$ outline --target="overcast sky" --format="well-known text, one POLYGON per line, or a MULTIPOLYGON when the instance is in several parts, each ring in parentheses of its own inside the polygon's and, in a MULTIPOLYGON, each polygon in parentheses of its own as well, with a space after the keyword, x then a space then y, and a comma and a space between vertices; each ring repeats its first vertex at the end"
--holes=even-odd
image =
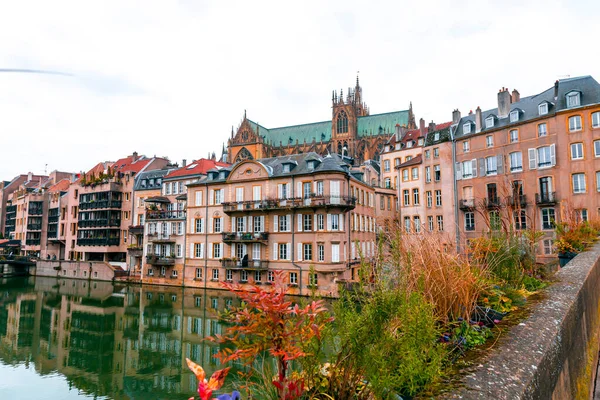
POLYGON ((56 71, 65 75, 0 72, 0 179, 8 180, 20 173, 58 170, 76 172, 88 169, 101 160, 114 160, 132 153, 166 156, 175 161, 198 159, 213 151, 220 155, 221 147, 247 111, 248 117, 269 128, 331 119, 331 90, 354 86, 357 70, 371 114, 407 109, 411 100, 416 117, 439 122, 449 121, 454 107, 464 114, 480 105, 483 109, 494 108, 499 87, 517 88, 523 97, 545 90, 559 77, 587 75, 600 79, 600 53, 598 49, 600 1, 525 1, 340 1, 165 1, 4 1, 0 7, 0 70, 25 69, 56 71))

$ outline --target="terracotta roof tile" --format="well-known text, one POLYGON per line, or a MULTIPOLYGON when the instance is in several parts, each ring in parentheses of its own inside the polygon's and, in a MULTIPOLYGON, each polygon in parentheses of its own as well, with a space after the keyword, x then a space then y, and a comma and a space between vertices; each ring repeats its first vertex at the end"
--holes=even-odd
POLYGON ((421 164, 422 162, 422 155, 420 154, 413 158, 395 167, 397 169, 398 169, 415 165, 421 164))
POLYGON ((48 188, 47 192, 56 192, 67 191, 70 185, 70 180, 65 178, 48 188))
POLYGON ((164 178, 165 179, 195 175, 203 174, 204 175, 211 169, 217 167, 227 167, 231 165, 227 163, 215 161, 210 159, 202 158, 192 162, 185 167, 180 168, 167 174, 164 178))

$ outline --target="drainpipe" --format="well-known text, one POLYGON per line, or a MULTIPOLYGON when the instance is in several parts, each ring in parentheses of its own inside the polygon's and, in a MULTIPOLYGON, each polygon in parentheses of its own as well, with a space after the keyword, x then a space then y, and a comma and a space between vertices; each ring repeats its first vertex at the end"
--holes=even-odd
MULTIPOLYGON (((203 225, 204 231, 205 240, 204 263, 204 288, 206 291, 207 287, 208 277, 207 273, 208 267, 207 265, 208 261, 208 228, 207 224, 208 224, 209 200, 208 196, 209 196, 208 184, 209 183, 205 182, 206 191, 205 202, 205 220, 203 225)), ((223 230, 223 225, 222 228, 223 230)))
POLYGON ((449 129, 450 137, 452 145, 452 160, 453 182, 454 208, 455 225, 456 235, 456 246, 457 252, 460 252, 460 231, 459 224, 458 201, 457 185, 456 174, 456 143, 453 130, 452 124, 449 129))
MULTIPOLYGON (((351 242, 350 216, 350 213, 346 210, 344 217, 346 220, 345 227, 348 231, 348 241, 346 245, 346 254, 345 261, 348 269, 350 266, 349 260, 351 256, 351 248, 350 250, 351 242)), ((347 183, 347 195, 349 199, 351 197, 350 186, 350 174, 348 171, 347 173, 346 179, 347 183)))
MULTIPOLYGON (((292 237, 291 242, 292 240, 291 247, 291 260, 293 266, 299 269, 299 295, 302 295, 302 281, 303 271, 301 266, 295 263, 295 256, 296 256, 295 252, 296 248, 295 237, 296 226, 295 226, 297 214, 292 210, 291 225, 292 237)), ((292 198, 296 197, 295 188, 295 178, 292 174, 292 198)))
MULTIPOLYGON (((187 215, 189 195, 188 194, 189 192, 186 184, 186 203, 184 213, 183 229, 184 239, 183 249, 182 253, 183 257, 183 264, 182 283, 182 287, 186 286, 185 285, 186 269, 186 260, 185 253, 187 249, 187 215)), ((182 315, 182 319, 183 321, 183 317, 182 315)))

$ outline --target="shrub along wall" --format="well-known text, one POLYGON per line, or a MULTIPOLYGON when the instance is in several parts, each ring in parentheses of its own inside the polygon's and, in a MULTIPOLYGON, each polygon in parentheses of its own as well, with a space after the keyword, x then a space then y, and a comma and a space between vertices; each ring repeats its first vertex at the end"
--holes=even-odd
POLYGON ((532 314, 524 321, 510 330, 490 351, 489 355, 476 368, 463 378, 464 386, 440 397, 445 398, 478 399, 588 399, 592 391, 599 346, 600 316, 600 244, 596 244, 588 251, 580 254, 555 274, 557 281, 545 290, 545 299, 534 306, 532 314))

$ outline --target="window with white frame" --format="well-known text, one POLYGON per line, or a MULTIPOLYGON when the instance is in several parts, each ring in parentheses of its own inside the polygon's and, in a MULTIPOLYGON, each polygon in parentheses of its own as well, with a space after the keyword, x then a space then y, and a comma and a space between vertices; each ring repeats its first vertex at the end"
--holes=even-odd
POLYGON ((411 230, 411 221, 410 217, 406 216, 404 218, 404 224, 405 232, 409 233, 411 230))
POLYGON ((303 255, 303 260, 308 261, 306 260, 311 261, 312 259, 312 244, 310 243, 305 243, 301 246, 303 247, 303 252, 302 257, 303 255))
POLYGON ((465 215, 465 230, 468 231, 474 231, 475 229, 475 221, 474 212, 466 212, 465 215))
POLYGON ((199 218, 195 219, 195 233, 203 233, 203 220, 202 218, 199 218))
POLYGON ((569 120, 569 131, 572 132, 578 131, 582 129, 582 127, 581 116, 577 115, 569 117, 568 122, 569 120))
POLYGON ((517 210, 513 212, 513 216, 516 230, 523 230, 527 229, 527 220, 526 211, 524 210, 517 210))
POLYGON ((439 148, 437 147, 435 148, 433 148, 433 158, 439 158, 439 148))
POLYGON ((540 115, 544 115, 548 114, 548 103, 543 103, 538 106, 538 114, 540 115))
POLYGON ((313 215, 314 214, 303 214, 302 218, 303 220, 303 231, 312 231, 313 215))
POLYGON ((279 221, 279 231, 284 232, 285 232, 289 231, 290 227, 290 220, 291 216, 289 215, 280 215, 278 219, 279 221))
POLYGON ((317 230, 323 230, 325 229, 324 224, 325 215, 323 214, 317 214, 317 230))
POLYGON ((194 257, 197 258, 203 258, 204 256, 204 243, 195 243, 194 246, 194 257))
POLYGON ((182 246, 181 244, 177 244, 176 247, 176 257, 178 258, 182 258, 183 255, 182 246))
POLYGON ((389 172, 390 170, 390 160, 384 160, 384 172, 389 172))
POLYGON ((316 194, 320 196, 322 196, 324 192, 324 186, 323 181, 317 181, 316 184, 316 194))
POLYGON ((544 255, 550 255, 554 253, 554 240, 552 239, 547 239, 543 240, 543 251, 544 255))
POLYGON ((587 222, 588 220, 588 210, 585 208, 581 208, 583 209, 579 209, 575 210, 576 216, 576 221, 579 222, 587 222))
POLYGON ((441 169, 440 165, 434 165, 434 180, 435 182, 439 182, 441 179, 441 169))
POLYGON ((246 217, 239 217, 235 219, 236 223, 236 228, 235 226, 236 232, 246 232, 246 217))
POLYGON ((486 169, 486 175, 496 175, 497 173, 497 158, 496 156, 492 156, 490 157, 486 157, 485 161, 486 169))
POLYGON ((425 182, 427 183, 431 182, 431 168, 430 166, 426 166, 425 169, 425 182))
POLYGON ((233 271, 229 269, 227 269, 226 272, 226 279, 228 282, 232 282, 233 280, 233 271))
POLYGON ((463 153, 468 153, 470 150, 470 141, 468 140, 466 140, 462 142, 462 145, 463 153))
POLYGON ((318 284, 318 277, 317 273, 309 273, 309 286, 317 286, 318 284))
POLYGON ((337 214, 331 214, 331 230, 337 231, 338 229, 339 231, 339 215, 337 214))
POLYGON ((324 244, 318 244, 317 247, 318 262, 324 262, 325 260, 325 253, 324 255, 325 249, 324 251, 325 247, 324 244))
POLYGON ((486 128, 492 128, 494 125, 494 117, 492 116, 489 117, 485 119, 486 128))
POLYGON ((253 201, 259 201, 262 199, 261 186, 253 186, 253 201))
POLYGON ((427 219, 428 227, 428 231, 431 232, 434 230, 434 221, 433 216, 428 216, 427 219))
POLYGON ((577 174, 572 174, 572 181, 573 193, 576 194, 581 193, 585 193, 586 191, 586 187, 585 174, 583 173, 575 173, 577 174))
POLYGON ((221 253, 222 245, 221 243, 220 243, 213 243, 213 258, 217 259, 222 257, 221 253))
POLYGON ((421 231, 421 225, 420 216, 414 216, 413 219, 414 226, 414 230, 417 234, 418 233, 421 231))
POLYGON ((435 190, 435 203, 436 207, 441 207, 442 205, 442 195, 441 190, 435 190))
POLYGON ((418 188, 414 188, 413 191, 413 204, 415 205, 419 205, 420 203, 420 199, 419 190, 418 188))
POLYGON ((221 233, 222 231, 222 218, 218 217, 217 217, 213 219, 214 228, 213 226, 213 228, 215 233, 221 233))
POLYGON ((221 204, 223 202, 224 194, 224 189, 216 189, 214 192, 214 204, 217 205, 221 204))
POLYGON ((384 179, 384 187, 387 188, 391 188, 391 178, 388 177, 384 179))
POLYGON ((246 270, 241 270, 240 273, 240 282, 247 282, 248 280, 248 271, 246 270))
POLYGON ((486 147, 493 147, 494 145, 493 135, 490 135, 486 136, 486 147))
POLYGON ((431 153, 431 151, 429 150, 425 150, 425 159, 430 159, 431 153))
POLYGON ((542 229, 547 230, 554 229, 556 218, 555 213, 555 209, 553 208, 542 208, 541 212, 542 216, 542 229))
POLYGON ((264 216, 255 216, 253 219, 253 232, 257 233, 264 232, 264 216))
POLYGON ((272 283, 274 282, 275 278, 274 271, 268 271, 267 274, 267 282, 272 283))
POLYGON ((553 166, 554 164, 553 158, 552 155, 552 146, 542 146, 544 147, 539 147, 537 150, 537 166, 540 168, 553 166))
POLYGON ((592 128, 600 128, 600 112, 595 112, 591 114, 592 128))
POLYGON ((433 207, 432 206, 432 193, 431 191, 427 191, 426 194, 426 206, 429 208, 433 207))
POLYGON ((463 134, 467 134, 471 133, 471 124, 470 122, 468 123, 463 124, 463 134))
POLYGON ((436 217, 437 227, 438 231, 444 231, 443 216, 441 215, 437 215, 436 217))
POLYGON ((215 269, 217 268, 213 269, 212 270, 212 280, 215 281, 219 280, 219 269, 215 269))
POLYGON ((411 169, 412 180, 418 180, 418 169, 419 168, 415 167, 411 169))
POLYGON ((196 279, 202 279, 202 269, 200 268, 196 268, 196 275, 195 273, 196 279))
POLYGON ((518 130, 514 129, 512 131, 511 129, 509 135, 510 143, 514 143, 518 142, 519 139, 518 130))
POLYGON ((547 136, 547 124, 545 123, 539 123, 537 127, 538 133, 538 137, 542 137, 547 136))
POLYGON ((439 132, 435 132, 434 135, 434 136, 433 140, 435 141, 439 141, 440 137, 440 133, 439 132))
POLYGON ((519 111, 517 110, 512 110, 509 117, 511 123, 517 122, 519 119, 519 111))
POLYGON ((583 155, 583 143, 573 143, 570 145, 571 155, 571 159, 574 160, 579 160, 584 158, 583 155))
POLYGON ((403 181, 408 181, 409 179, 409 173, 408 169, 403 169, 402 172, 402 177, 403 181))
POLYGON ((474 164, 473 160, 469 160, 467 161, 463 161, 462 164, 462 179, 472 178, 474 170, 473 169, 473 164, 474 164))
POLYGON ((290 285, 298 285, 298 273, 296 272, 290 272, 289 275, 289 281, 290 285))
POLYGON ((568 109, 569 108, 580 106, 580 93, 578 92, 571 92, 566 95, 567 105, 568 109))
POLYGON ((262 281, 262 271, 258 270, 255 270, 254 273, 254 279, 256 283, 261 283, 262 281))
POLYGON ((520 152, 513 152, 509 154, 510 164, 510 171, 513 172, 519 172, 523 170, 522 159, 522 153, 520 152))
POLYGON ((252 259, 255 260, 260 260, 261 256, 261 244, 259 243, 254 243, 252 246, 252 259))
POLYGON ((410 192, 408 189, 404 189, 403 192, 403 204, 404 206, 408 206, 410 203, 410 192))
POLYGON ((282 260, 288 260, 288 258, 290 255, 288 253, 288 245, 285 243, 281 244, 279 244, 279 259, 282 260))

